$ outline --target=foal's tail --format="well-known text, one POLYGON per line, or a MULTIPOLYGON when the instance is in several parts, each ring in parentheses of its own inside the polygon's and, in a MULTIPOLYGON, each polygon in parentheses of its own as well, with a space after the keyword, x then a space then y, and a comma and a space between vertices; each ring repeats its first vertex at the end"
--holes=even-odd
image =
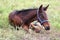
POLYGON ((14 11, 10 13, 8 18, 9 22, 9 24, 13 26, 13 18, 16 12, 17 11, 14 11))

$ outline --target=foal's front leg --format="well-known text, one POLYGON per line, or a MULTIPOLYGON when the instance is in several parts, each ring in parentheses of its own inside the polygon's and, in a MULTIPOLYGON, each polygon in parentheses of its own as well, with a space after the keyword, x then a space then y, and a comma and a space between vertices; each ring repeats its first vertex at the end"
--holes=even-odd
POLYGON ((22 26, 22 28, 28 32, 29 32, 29 26, 25 24, 25 25, 22 26))

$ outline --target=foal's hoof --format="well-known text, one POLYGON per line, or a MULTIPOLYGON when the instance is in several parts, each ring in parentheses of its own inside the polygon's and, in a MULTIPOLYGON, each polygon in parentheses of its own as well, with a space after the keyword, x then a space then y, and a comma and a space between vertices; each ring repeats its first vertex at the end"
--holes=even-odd
POLYGON ((40 33, 40 31, 36 31, 36 33, 40 33))
POLYGON ((19 30, 19 28, 16 29, 19 30))
POLYGON ((41 30, 35 30, 36 33, 40 33, 41 30))

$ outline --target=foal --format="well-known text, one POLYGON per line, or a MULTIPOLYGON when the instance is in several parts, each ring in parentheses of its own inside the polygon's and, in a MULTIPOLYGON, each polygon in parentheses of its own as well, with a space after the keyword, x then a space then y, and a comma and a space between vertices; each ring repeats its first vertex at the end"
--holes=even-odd
POLYGON ((46 11, 49 5, 48 5, 45 7, 44 8, 42 4, 39 8, 31 9, 19 10, 14 11, 9 14, 9 22, 13 27, 14 25, 14 28, 22 26, 23 29, 27 31, 29 30, 29 27, 30 23, 36 20, 38 20, 39 23, 44 26, 45 30, 50 30, 50 27, 47 16, 46 11))

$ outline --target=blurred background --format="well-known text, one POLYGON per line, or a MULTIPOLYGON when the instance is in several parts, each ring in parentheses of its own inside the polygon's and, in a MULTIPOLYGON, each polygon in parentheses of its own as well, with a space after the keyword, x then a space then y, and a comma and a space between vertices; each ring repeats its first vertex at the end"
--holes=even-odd
POLYGON ((60 24, 59 23, 60 23, 60 0, 0 0, 0 40, 34 40, 34 37, 36 40, 45 40, 46 39, 46 40, 60 40, 60 24), (22 9, 29 9, 29 8, 39 8, 40 5, 43 4, 43 6, 47 6, 49 4, 49 7, 46 13, 47 13, 49 20, 50 23, 51 25, 51 33, 50 34, 48 34, 49 36, 44 36, 44 35, 47 35, 46 32, 42 32, 42 33, 36 34, 35 32, 34 35, 28 34, 25 33, 25 31, 22 30, 19 30, 19 31, 13 30, 11 29, 11 26, 9 25, 8 18, 10 12, 12 12, 13 10, 22 10, 22 9), (38 36, 38 35, 40 35, 40 36, 38 36), (36 37, 37 35, 38 37, 36 37), (42 35, 43 37, 41 37, 42 35), (40 39, 39 37, 41 37, 40 39), (47 37, 49 38, 47 39, 47 37), (43 35, 40 34, 43 34, 43 35), (25 38, 25 37, 27 37, 25 38), (27 35, 27 36, 26 36, 27 35), (32 36, 33 36, 33 37, 32 36), (26 39, 27 38, 27 39, 26 39))

